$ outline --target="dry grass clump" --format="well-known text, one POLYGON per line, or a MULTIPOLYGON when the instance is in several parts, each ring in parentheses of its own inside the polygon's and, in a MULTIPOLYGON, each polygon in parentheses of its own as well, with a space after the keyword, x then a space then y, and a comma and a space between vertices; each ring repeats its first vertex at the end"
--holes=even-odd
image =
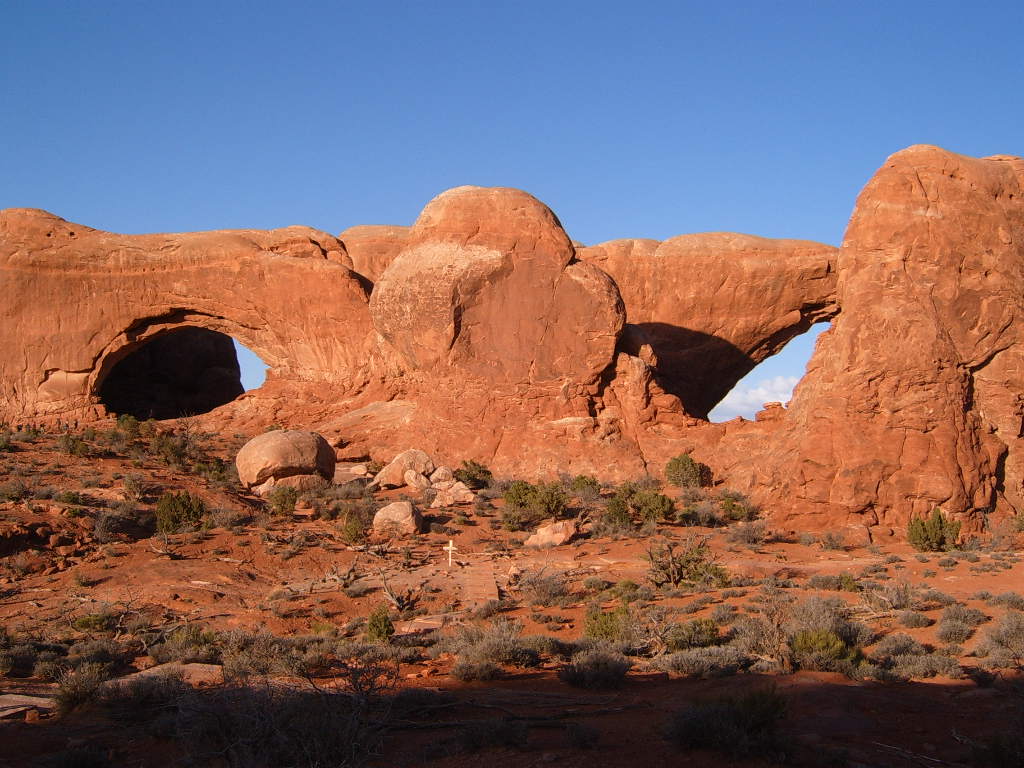
POLYGON ((590 689, 614 689, 622 686, 633 663, 622 654, 608 648, 597 647, 592 649, 579 652, 573 656, 571 661, 558 671, 559 679, 573 686, 590 689))

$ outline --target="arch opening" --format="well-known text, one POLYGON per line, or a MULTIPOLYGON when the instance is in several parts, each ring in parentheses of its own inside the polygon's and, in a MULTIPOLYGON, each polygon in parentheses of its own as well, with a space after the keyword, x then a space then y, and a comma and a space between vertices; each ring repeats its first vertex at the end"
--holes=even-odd
POLYGON ((831 322, 826 321, 815 324, 807 331, 793 338, 776 354, 766 358, 736 383, 708 414, 708 420, 714 423, 724 422, 740 416, 750 420, 769 402, 787 403, 791 399, 793 390, 806 373, 808 364, 813 353, 819 336, 831 327, 831 322))
MULTIPOLYGON (((154 335, 133 348, 113 365, 100 384, 97 393, 102 404, 112 413, 132 415, 140 419, 169 419, 206 413, 237 398, 246 391, 235 340, 226 334, 197 326, 180 326, 154 335)), ((262 381, 262 371, 250 374, 249 382, 262 381)), ((248 356, 256 357, 245 349, 248 369, 255 368, 248 356)))

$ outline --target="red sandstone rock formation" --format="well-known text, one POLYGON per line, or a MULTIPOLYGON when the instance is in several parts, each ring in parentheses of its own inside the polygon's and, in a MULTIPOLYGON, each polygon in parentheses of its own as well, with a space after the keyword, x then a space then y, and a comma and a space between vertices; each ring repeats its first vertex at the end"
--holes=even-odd
POLYGON ((255 429, 272 422, 321 431, 344 456, 386 458, 413 445, 447 465, 475 457, 502 474, 540 478, 562 470, 622 479, 661 469, 670 456, 689 450, 712 466, 721 482, 752 491, 772 515, 799 514, 812 524, 902 525, 910 515, 940 505, 978 525, 984 508, 1024 512, 1024 454, 1019 446, 1024 414, 1019 322, 1024 284, 1024 160, 1004 157, 975 160, 930 147, 914 147, 894 155, 863 190, 841 251, 819 244, 715 233, 655 241, 617 241, 587 248, 574 246, 549 208, 519 190, 460 187, 432 200, 412 228, 355 227, 337 238, 309 229, 128 236, 99 232, 36 210, 0 211, 0 269, 8 301, 0 313, 0 421, 94 417, 106 413, 98 394, 117 363, 151 339, 181 327, 197 326, 236 336, 272 366, 266 386, 210 413, 211 426, 255 429), (833 318, 788 409, 769 408, 756 420, 713 425, 700 418, 748 370, 814 321, 833 318))
POLYGON ((681 399, 688 413, 704 418, 744 375, 816 322, 829 319, 837 313, 835 260, 839 249, 810 241, 779 240, 729 233, 706 233, 678 236, 660 243, 652 240, 616 240, 579 250, 579 257, 605 270, 617 283, 628 311, 624 348, 635 354, 643 344, 651 346, 652 367, 660 385, 681 399))

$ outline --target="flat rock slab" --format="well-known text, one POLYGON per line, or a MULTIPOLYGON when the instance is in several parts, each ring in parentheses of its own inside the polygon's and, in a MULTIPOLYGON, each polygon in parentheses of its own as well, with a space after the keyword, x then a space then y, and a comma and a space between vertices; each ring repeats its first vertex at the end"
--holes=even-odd
POLYGON ((449 624, 456 614, 439 614, 441 615, 420 616, 408 621, 398 622, 395 626, 396 634, 400 635, 413 634, 438 630, 449 624))
POLYGON ((112 683, 142 678, 149 678, 167 674, 180 675, 183 681, 194 686, 223 684, 223 673, 221 665, 204 663, 186 663, 170 662, 162 664, 110 681, 112 683))
POLYGON ((56 709, 56 701, 51 698, 17 694, 0 694, 0 719, 10 718, 34 709, 49 711, 56 709))
POLYGON ((470 565, 456 576, 462 591, 460 597, 461 603, 468 608, 474 608, 491 601, 498 601, 499 593, 495 577, 493 565, 489 563, 470 565))

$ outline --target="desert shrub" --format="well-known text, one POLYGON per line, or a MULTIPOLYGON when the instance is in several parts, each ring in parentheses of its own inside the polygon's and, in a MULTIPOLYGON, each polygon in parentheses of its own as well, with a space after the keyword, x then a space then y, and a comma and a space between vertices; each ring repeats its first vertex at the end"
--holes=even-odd
POLYGON ((592 500, 597 498, 600 494, 601 486, 599 481, 594 477, 587 475, 577 475, 570 480, 568 485, 569 491, 579 496, 584 500, 592 500))
POLYGON ((130 439, 134 439, 138 437, 140 433, 140 424, 137 418, 130 414, 121 414, 117 419, 117 428, 121 431, 130 439))
POLYGON ((726 625, 737 619, 737 607, 729 604, 722 604, 715 607, 710 614, 710 619, 716 624, 720 626, 726 625))
POLYGON ((88 458, 91 454, 91 447, 83 437, 65 432, 60 435, 57 441, 57 446, 60 451, 65 454, 81 458, 88 458))
POLYGON ((674 502, 668 497, 655 491, 643 490, 633 495, 630 501, 630 505, 633 511, 643 522, 661 522, 671 518, 674 511, 674 502))
POLYGON ((584 636, 590 639, 626 643, 632 640, 634 633, 634 619, 627 605, 622 605, 610 611, 603 611, 597 606, 591 606, 587 611, 584 617, 584 636))
POLYGON ((857 661, 857 655, 834 631, 823 629, 797 631, 790 640, 790 644, 796 664, 802 669, 834 671, 841 661, 857 661))
POLYGON ((294 487, 286 485, 278 485, 271 490, 267 497, 271 512, 276 515, 285 515, 293 513, 301 491, 294 487))
POLYGON ((826 531, 819 537, 819 543, 823 550, 830 551, 843 551, 846 547, 845 538, 843 532, 831 531, 826 531))
POLYGON ((692 526, 717 527, 725 524, 718 505, 708 500, 700 500, 687 503, 675 512, 675 522, 682 525, 692 526))
POLYGON ((502 515, 502 525, 508 530, 525 530, 539 523, 549 517, 560 517, 566 510, 568 498, 558 483, 543 483, 536 485, 517 480, 510 483, 503 496, 506 505, 502 515))
POLYGON ((955 658, 938 654, 911 654, 892 657, 887 671, 890 677, 906 680, 931 678, 939 675, 956 678, 964 676, 962 670, 955 658))
POLYGON ((986 601, 988 605, 1005 607, 1012 610, 1019 611, 1024 610, 1024 597, 1015 592, 1006 592, 991 597, 986 601))
POLYGON ((706 487, 711 485, 711 470, 707 465, 695 460, 688 454, 681 454, 669 460, 665 468, 666 480, 672 485, 679 487, 706 487))
POLYGON ((473 626, 462 627, 454 636, 443 638, 435 647, 436 652, 448 652, 456 654, 460 662, 464 662, 468 665, 486 664, 503 664, 519 667, 529 667, 536 666, 540 660, 539 652, 529 643, 520 637, 522 626, 521 622, 500 618, 484 628, 473 626))
POLYGON ((929 552, 948 551, 956 548, 961 526, 959 522, 947 517, 940 508, 935 508, 930 517, 912 518, 907 527, 907 537, 910 544, 916 549, 923 552, 929 552))
POLYGON ((674 587, 686 586, 691 587, 719 587, 727 585, 729 581, 728 572, 715 562, 705 537, 690 536, 678 542, 668 542, 648 548, 645 554, 649 564, 648 578, 656 588, 668 585, 674 587))
POLYGON ((996 661, 1005 660, 1009 662, 1006 666, 1014 665, 1019 666, 1024 660, 1024 613, 1016 611, 1008 611, 994 627, 989 628, 977 652, 982 656, 994 656, 996 661))
POLYGON ((909 628, 922 628, 930 626, 934 623, 934 620, 922 613, 911 610, 906 610, 899 613, 897 617, 902 626, 909 628))
POLYGON ((846 603, 837 598, 812 597, 794 605, 786 628, 791 638, 804 631, 829 631, 837 635, 848 648, 853 649, 869 643, 872 638, 873 633, 865 624, 848 620, 849 608, 846 603))
POLYGON ((883 662, 894 657, 912 655, 923 655, 928 652, 921 644, 905 633, 893 633, 886 636, 877 644, 872 652, 872 658, 883 662))
POLYGON ((453 475, 456 480, 463 483, 469 488, 473 490, 479 490, 490 486, 493 480, 493 474, 486 466, 474 460, 463 460, 461 468, 454 470, 453 475))
POLYGON ((575 687, 591 689, 614 689, 622 686, 632 665, 630 661, 620 653, 604 648, 595 648, 575 654, 569 663, 562 667, 558 673, 559 679, 575 687))
POLYGON ((63 670, 58 676, 55 698, 58 708, 62 712, 68 712, 90 703, 97 698, 101 686, 109 677, 108 672, 102 664, 94 663, 86 663, 77 668, 63 670))
POLYGON ((395 632, 395 628, 390 618, 386 605, 379 605, 370 614, 367 621, 365 633, 366 639, 370 642, 388 642, 395 632))
POLYGON ((675 674, 707 678, 727 676, 735 674, 748 668, 754 660, 735 646, 727 645, 715 645, 706 647, 693 648, 664 655, 655 659, 654 664, 657 669, 675 674))
POLYGON ((919 594, 919 599, 921 603, 920 610, 929 610, 935 607, 942 607, 951 605, 957 602, 955 598, 939 590, 933 589, 928 589, 919 594))
POLYGON ((959 604, 954 604, 945 608, 942 613, 940 618, 940 622, 953 621, 958 621, 972 626, 976 626, 981 624, 989 619, 982 611, 959 604))
POLYGON ((455 678, 463 682, 478 681, 486 681, 498 679, 502 673, 501 667, 491 661, 486 660, 458 659, 449 672, 455 678))
POLYGON ((307 689, 286 685, 265 684, 257 687, 231 686, 187 692, 177 701, 176 741, 186 749, 188 765, 289 766, 293 768, 319 768, 323 766, 361 766, 370 752, 377 751, 381 734, 379 726, 371 722, 366 693, 354 695, 348 686, 307 689))
POLYGON ((171 534, 200 525, 207 511, 206 506, 201 498, 186 491, 178 493, 169 492, 162 495, 157 504, 155 514, 157 532, 164 534, 171 534))
POLYGON ((674 624, 668 631, 666 635, 666 646, 668 650, 673 652, 716 645, 722 642, 718 627, 712 619, 702 618, 674 624))
POLYGON ((252 677, 265 678, 274 675, 282 675, 295 673, 297 666, 297 660, 283 640, 263 631, 253 632, 238 630, 227 633, 221 637, 222 672, 226 681, 233 682, 245 681, 252 677))
POLYGON ((168 712, 173 712, 176 707, 178 699, 191 690, 190 686, 182 680, 181 674, 172 671, 142 676, 137 676, 111 681, 102 687, 98 699, 104 708, 118 720, 136 723, 149 723, 168 712))
POLYGON ((537 571, 528 571, 519 578, 519 585, 531 605, 551 606, 564 603, 569 594, 568 584, 565 575, 561 573, 548 573, 543 568, 537 571))
POLYGON ((7 430, 0 432, 0 452, 9 452, 14 450, 14 445, 12 433, 7 430))
POLYGON ((807 588, 824 590, 858 592, 860 588, 855 578, 847 572, 843 572, 837 575, 825 574, 815 574, 809 578, 807 588))
POLYGON ((149 647, 149 655, 157 663, 177 662, 186 663, 213 663, 220 660, 220 651, 218 647, 218 636, 201 625, 192 623, 174 630, 161 641, 149 647))
POLYGON ((963 643, 973 635, 975 630, 974 626, 965 622, 956 620, 946 620, 940 622, 936 636, 941 642, 948 643, 963 643))
POLYGON ((1002 727, 989 738, 981 741, 976 741, 971 744, 972 763, 979 768, 1019 768, 1024 765, 1024 728, 1020 723, 1013 728, 1002 727))
POLYGON ((778 736, 778 723, 786 715, 786 701, 774 687, 753 691, 741 697, 694 703, 674 713, 667 724, 665 731, 667 738, 683 749, 710 749, 728 753, 734 757, 758 756, 762 758, 774 756, 781 752, 778 736))
POLYGON ((747 546, 757 546, 765 543, 769 537, 769 533, 766 521, 754 521, 752 522, 742 522, 730 529, 727 537, 730 542, 747 546))
POLYGON ((736 522, 748 522, 756 519, 760 510, 751 502, 747 496, 737 491, 724 490, 719 493, 719 504, 722 512, 726 519, 736 522))
POLYGON ((609 582, 604 578, 596 576, 590 576, 583 580, 582 586, 585 590, 592 593, 600 592, 609 587, 609 582))
POLYGON ((603 513, 599 516, 592 529, 592 535, 596 537, 610 536, 608 537, 626 536, 636 532, 636 528, 631 517, 627 503, 617 496, 610 499, 603 513))

